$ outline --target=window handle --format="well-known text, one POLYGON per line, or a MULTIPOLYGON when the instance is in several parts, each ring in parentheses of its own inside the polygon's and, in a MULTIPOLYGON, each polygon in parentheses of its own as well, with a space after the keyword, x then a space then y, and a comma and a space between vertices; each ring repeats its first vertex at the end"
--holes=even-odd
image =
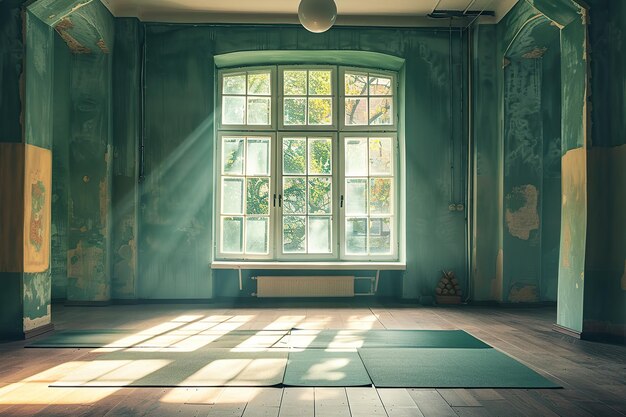
POLYGON ((279 194, 278 200, 279 202, 279 207, 282 207, 282 195, 279 194))
POLYGON ((340 197, 340 208, 343 208, 344 198, 344 197, 342 194, 340 197))
POLYGON ((276 200, 277 196, 274 192, 273 197, 273 207, 276 207, 276 200))

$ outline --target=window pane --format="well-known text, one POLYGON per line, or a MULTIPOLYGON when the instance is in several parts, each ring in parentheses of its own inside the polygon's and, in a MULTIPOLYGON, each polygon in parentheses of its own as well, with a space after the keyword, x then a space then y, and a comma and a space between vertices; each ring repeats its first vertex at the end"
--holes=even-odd
POLYGON ((247 152, 246 175, 270 175, 270 139, 266 138, 249 138, 247 144, 247 152))
POLYGON ((314 139, 309 139, 308 168, 309 174, 319 174, 330 175, 332 167, 332 143, 330 138, 316 138, 314 139))
POLYGON ((391 253, 391 218, 376 218, 369 221, 369 243, 370 247, 369 250, 370 254, 387 254, 391 253))
POLYGON ((345 125, 368 125, 368 117, 367 98, 345 98, 345 125))
POLYGON ((309 197, 308 214, 330 214, 332 209, 331 205, 332 201, 332 183, 330 177, 318 177, 316 178, 309 178, 308 184, 309 188, 309 197))
POLYGON ((283 253, 304 253, 306 250, 305 233, 306 225, 306 221, 305 217, 299 216, 287 216, 283 218, 283 253))
POLYGON ((243 217, 224 217, 222 220, 222 251, 226 253, 242 253, 243 231, 243 217))
POLYGON ((391 117, 391 105, 392 99, 389 97, 379 98, 371 97, 369 103, 369 121, 370 125, 388 125, 392 124, 391 117))
POLYGON ((307 95, 307 71, 284 71, 284 95, 307 95))
POLYGON ((368 222, 366 218, 350 218, 346 220, 345 238, 346 252, 349 254, 367 254, 367 224, 368 222))
POLYGON ((331 82, 331 71, 327 70, 313 70, 309 72, 309 95, 332 95, 331 82))
POLYGON ((239 75, 232 75, 223 77, 223 94, 245 94, 246 84, 246 74, 241 74, 239 75))
POLYGON ((268 253, 268 233, 269 219, 265 217, 250 217, 246 219, 246 252, 252 254, 264 254, 268 253))
POLYGON ((227 138, 223 138, 222 157, 222 172, 228 174, 243 174, 243 148, 244 138, 227 138))
POLYGON ((271 98, 254 98, 248 97, 247 102, 247 123, 250 125, 270 125, 271 103, 271 98))
POLYGON ((283 178, 283 212, 286 214, 306 214, 306 183, 305 178, 283 178))
POLYGON ((270 95, 270 72, 266 72, 262 73, 248 73, 248 95, 270 95))
POLYGON ((309 217, 308 232, 308 253, 331 253, 331 217, 309 217))
POLYGON ((308 125, 332 125, 332 98, 309 98, 308 121, 308 125))
POLYGON ((369 143, 369 151, 370 175, 393 175, 393 144, 391 138, 370 138, 369 143))
POLYGON ((370 82, 369 91, 369 95, 392 95, 391 86, 391 78, 383 77, 369 77, 369 84, 370 82))
POLYGON ((249 214, 269 214, 269 178, 247 178, 247 190, 246 213, 249 214))
POLYGON ((222 214, 243 214, 243 178, 223 178, 222 195, 222 214))
POLYGON ((284 125, 306 125, 306 98, 284 98, 284 125))
POLYGON ((345 143, 346 143, 345 152, 345 176, 368 176, 368 161, 367 138, 346 138, 345 143))
POLYGON ((346 215, 367 215, 367 179, 363 178, 350 178, 346 180, 346 190, 345 188, 346 196, 346 215))
POLYGON ((392 179, 388 178, 370 178, 370 191, 369 195, 370 205, 370 214, 392 214, 391 210, 392 206, 391 202, 392 190, 392 179))
POLYGON ((285 138, 283 141, 283 174, 306 174, 306 138, 285 138))
POLYGON ((222 115, 222 123, 226 125, 231 124, 244 124, 244 117, 246 101, 246 97, 232 96, 223 96, 222 115))
POLYGON ((367 75, 346 73, 345 76, 345 94, 349 96, 362 95, 367 95, 367 75))

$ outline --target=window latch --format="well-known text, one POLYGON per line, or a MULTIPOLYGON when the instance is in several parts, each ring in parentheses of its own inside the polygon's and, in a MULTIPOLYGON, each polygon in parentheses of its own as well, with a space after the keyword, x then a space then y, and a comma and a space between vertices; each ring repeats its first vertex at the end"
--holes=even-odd
POLYGON ((273 197, 273 207, 276 207, 276 198, 277 196, 274 192, 273 197))
POLYGON ((279 194, 278 199, 279 203, 279 207, 282 207, 282 195, 279 194))
POLYGON ((344 197, 342 194, 340 197, 340 208, 343 208, 344 198, 344 197))

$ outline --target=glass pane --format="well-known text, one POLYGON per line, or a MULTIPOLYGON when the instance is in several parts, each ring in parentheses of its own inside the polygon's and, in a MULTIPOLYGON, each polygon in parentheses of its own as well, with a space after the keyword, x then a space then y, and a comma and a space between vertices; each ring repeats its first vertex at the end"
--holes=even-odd
POLYGON ((309 197, 308 214, 331 214, 332 194, 332 183, 330 177, 318 177, 316 178, 309 178, 308 184, 309 188, 309 197))
POLYGON ((346 73, 345 76, 345 94, 349 96, 363 95, 367 95, 367 75, 346 73))
POLYGON ((309 72, 309 95, 332 95, 331 84, 331 70, 313 70, 309 72))
POLYGON ((346 138, 345 159, 345 176, 368 176, 368 161, 367 138, 346 138))
POLYGON ((222 156, 222 172, 228 174, 243 174, 243 148, 244 138, 229 138, 223 137, 222 156))
POLYGON ((241 74, 239 75, 231 75, 223 77, 223 94, 245 94, 246 82, 246 74, 241 74))
POLYGON ((346 245, 345 249, 348 254, 367 254, 367 218, 351 218, 346 220, 346 245))
POLYGON ((287 216, 283 218, 283 253, 301 253, 306 252, 306 244, 305 237, 306 221, 305 217, 299 216, 287 216))
POLYGON ((243 190, 244 182, 243 178, 223 178, 222 195, 222 214, 243 214, 243 190))
POLYGON ((387 218, 383 218, 381 219, 370 219, 369 226, 369 236, 370 254, 387 254, 391 253, 391 219, 387 218))
POLYGON ((271 84, 269 71, 262 73, 248 73, 248 95, 270 95, 270 88, 271 84))
POLYGON ((283 212, 286 214, 306 214, 306 183, 305 178, 283 178, 283 212))
POLYGON ((370 138, 369 143, 369 149, 370 175, 391 175, 393 172, 393 153, 392 138, 370 138))
POLYGON ((331 253, 331 217, 309 217, 308 228, 308 253, 331 253))
POLYGON ((269 178, 247 178, 247 190, 246 213, 249 214, 269 214, 269 178))
POLYGON ((284 95, 307 95, 307 71, 284 71, 284 95))
POLYGON ((246 175, 270 175, 270 139, 266 138, 249 138, 247 144, 247 152, 246 175))
POLYGON ((306 125, 306 98, 284 98, 284 125, 306 125))
POLYGON ((316 138, 314 139, 309 139, 308 168, 308 174, 315 174, 330 175, 332 167, 332 143, 330 138, 316 138))
POLYGON ((389 97, 383 98, 379 98, 371 97, 369 103, 369 121, 370 125, 392 125, 391 116, 391 107, 392 99, 389 97))
POLYGON ((392 95, 391 84, 391 78, 383 77, 370 77, 369 80, 370 85, 369 88, 369 95, 392 95))
POLYGON ((345 202, 347 215, 367 215, 367 179, 363 178, 350 178, 346 180, 346 186, 345 191, 346 195, 345 202))
POLYGON ((246 97, 232 96, 223 96, 222 113, 222 123, 226 125, 231 124, 235 125, 238 124, 244 124, 244 117, 246 101, 246 97))
POLYGON ((392 179, 388 178, 370 178, 370 191, 369 195, 370 205, 370 214, 391 214, 392 202, 392 179))
POLYGON ((264 254, 268 253, 268 233, 269 219, 265 217, 250 217, 246 219, 246 252, 252 254, 264 254))
POLYGON ((367 103, 367 98, 345 98, 345 125, 367 125, 368 121, 367 112, 368 114, 367 103))
POLYGON ((283 138, 283 174, 306 174, 306 138, 283 138))
POLYGON ((243 242, 243 217, 224 217, 222 220, 222 252, 229 253, 241 253, 243 248, 242 242, 243 242))
POLYGON ((308 125, 332 125, 332 98, 309 98, 308 125))
POLYGON ((270 125, 271 105, 271 98, 254 98, 248 97, 247 102, 248 107, 247 110, 247 123, 251 125, 270 125))

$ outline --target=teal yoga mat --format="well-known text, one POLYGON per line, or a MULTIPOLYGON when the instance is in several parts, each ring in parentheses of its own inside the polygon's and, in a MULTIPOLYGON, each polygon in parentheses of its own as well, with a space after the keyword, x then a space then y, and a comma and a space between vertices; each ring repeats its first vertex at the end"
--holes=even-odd
POLYGON ((170 350, 150 351, 146 349, 125 350, 101 355, 81 365, 49 386, 56 387, 197 387, 242 386, 251 387, 276 386, 282 383, 288 356, 288 352, 284 350, 240 351, 229 349, 205 349, 188 352, 178 352, 170 350))
POLYGON ((352 386, 371 386, 371 381, 357 351, 339 352, 329 352, 319 349, 308 349, 300 352, 290 352, 283 383, 287 386, 345 387, 352 386))
POLYGON ((490 346, 462 330, 316 330, 293 330, 287 335, 275 346, 282 346, 296 348, 309 348, 324 349, 329 348, 338 349, 361 348, 490 348, 490 346))
POLYGON ((268 348, 274 345, 289 332, 287 331, 244 330, 216 331, 211 329, 197 332, 175 329, 158 334, 147 334, 141 330, 126 330, 105 329, 101 330, 67 330, 56 332, 49 336, 25 346, 31 348, 99 348, 103 347, 114 348, 175 348, 183 349, 192 346, 219 348, 249 347, 268 348))
POLYGON ((406 348, 402 349, 392 348, 380 348, 378 349, 359 349, 358 351, 375 386, 389 388, 556 388, 560 387, 512 358, 494 349, 454 349, 406 348))

